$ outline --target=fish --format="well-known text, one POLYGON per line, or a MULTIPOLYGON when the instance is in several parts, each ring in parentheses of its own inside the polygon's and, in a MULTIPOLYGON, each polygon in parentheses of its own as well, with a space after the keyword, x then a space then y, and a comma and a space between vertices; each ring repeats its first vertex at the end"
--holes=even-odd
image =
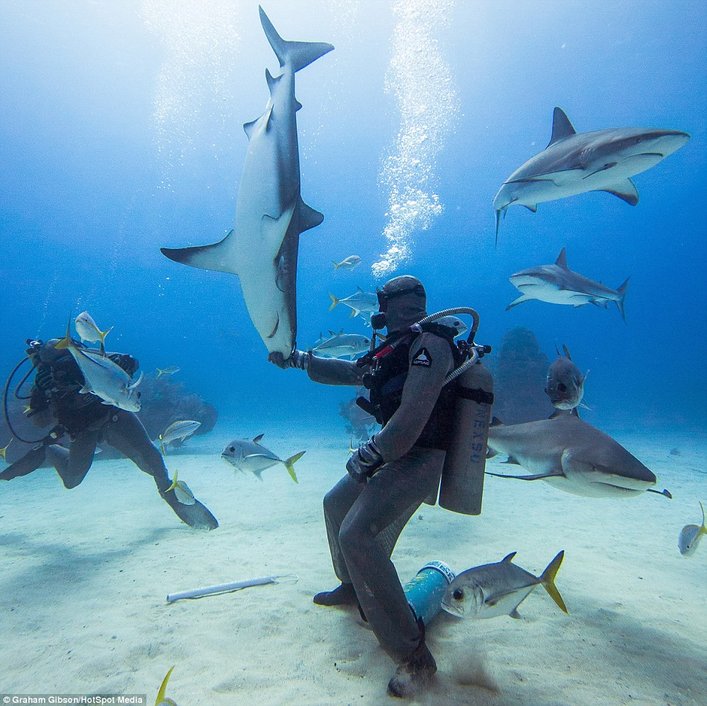
POLYGON ((165 445, 176 440, 184 440, 193 434, 201 426, 201 422, 193 420, 179 420, 173 422, 158 436, 161 446, 163 455, 165 452, 165 445))
POLYGON ((6 461, 7 459, 7 450, 11 444, 12 442, 12 437, 9 442, 5 446, 0 448, 0 458, 1 458, 6 461))
POLYGON ((70 337, 70 332, 68 324, 66 336, 55 344, 57 350, 68 349, 78 366, 84 378, 84 384, 79 391, 82 394, 93 394, 100 398, 103 404, 115 406, 127 411, 137 412, 141 409, 140 394, 137 389, 143 377, 142 372, 137 380, 133 381, 126 371, 105 355, 83 348, 79 348, 70 337))
POLYGON ((262 480, 261 474, 265 470, 280 463, 284 465, 293 481, 297 483, 298 481, 294 468, 294 463, 304 455, 304 450, 286 459, 282 460, 271 451, 260 444, 264 435, 260 434, 251 440, 245 439, 236 439, 227 444, 222 453, 222 458, 242 472, 252 472, 258 479, 262 480))
POLYGON ((176 665, 173 665, 166 674, 162 682, 155 701, 155 706, 178 706, 172 699, 165 696, 167 686, 173 670, 176 665))
POLYGON ((694 553, 702 536, 707 533, 707 528, 705 525, 705 515, 704 508, 701 502, 700 503, 702 514, 702 523, 700 526, 693 524, 689 524, 683 527, 678 538, 678 545, 681 555, 688 556, 694 553))
POLYGON ((524 163, 503 182, 493 201, 496 218, 496 243, 501 219, 511 205, 521 205, 536 213, 537 204, 592 191, 605 191, 634 206, 638 203, 639 197, 636 187, 630 178, 656 165, 663 159, 681 148, 691 138, 688 133, 676 130, 633 128, 612 128, 583 133, 577 133, 564 111, 558 107, 554 107, 552 133, 548 147, 524 163))
POLYGON ((499 562, 471 568, 458 574, 449 585, 442 600, 442 609, 459 617, 485 619, 509 614, 512 618, 520 618, 517 608, 538 585, 542 585, 563 612, 568 613, 564 600, 555 585, 555 577, 564 557, 564 551, 560 551, 547 566, 541 576, 537 577, 511 562, 517 553, 511 552, 499 562))
POLYGON ((174 490, 175 496, 180 503, 186 505, 194 505, 196 501, 195 497, 186 482, 178 480, 178 471, 175 470, 174 477, 169 487, 165 491, 165 493, 174 490))
POLYGON ((379 306, 377 296, 375 292, 364 292, 359 286, 356 292, 344 298, 338 298, 330 292, 329 296, 331 300, 329 311, 332 311, 339 303, 348 306, 351 310, 351 318, 366 313, 373 313, 377 311, 379 306))
POLYGON ((435 320, 434 323, 453 330, 455 338, 465 333, 468 329, 467 325, 458 317, 453 315, 447 315, 435 320))
POLYGON ((553 406, 561 410, 574 410, 575 415, 577 407, 582 403, 584 392, 584 385, 586 378, 572 360, 567 346, 563 344, 563 355, 558 350, 558 357, 549 367, 546 380, 545 392, 548 396, 553 406))
POLYGON ((569 412, 557 412, 549 419, 504 426, 495 419, 489 430, 488 445, 493 453, 507 454, 509 463, 515 463, 530 471, 531 475, 519 476, 494 473, 487 471, 488 475, 525 480, 543 480, 558 489, 580 496, 621 498, 639 495, 646 491, 672 497, 667 490, 659 491, 652 488, 657 482, 656 475, 614 439, 569 412))
POLYGON ((349 334, 341 332, 337 334, 330 331, 330 337, 320 342, 313 348, 313 352, 321 356, 327 357, 338 358, 347 357, 352 359, 358 355, 369 350, 371 341, 368 337, 360 334, 349 334))
POLYGON ((523 270, 512 275, 508 280, 523 294, 506 306, 506 311, 526 301, 534 300, 577 307, 590 303, 599 306, 606 307, 610 301, 615 303, 624 321, 625 317, 624 303, 629 281, 629 277, 615 290, 609 288, 569 269, 567 265, 566 248, 563 247, 554 264, 541 265, 523 270))
POLYGON ((100 342, 101 352, 105 351, 105 339, 113 326, 102 332, 91 316, 87 311, 83 311, 75 318, 75 329, 81 339, 86 342, 100 342))
POLYGON ((211 245, 182 248, 161 248, 161 252, 170 259, 197 268, 237 274, 248 313, 273 362, 281 362, 289 358, 296 345, 297 326, 296 285, 298 250, 300 234, 322 223, 324 215, 304 203, 300 192, 300 173, 296 113, 302 107, 295 97, 295 73, 334 49, 329 43, 287 41, 282 39, 263 10, 259 8, 261 24, 268 40, 279 61, 282 72, 275 78, 266 69, 266 78, 270 96, 262 116, 243 126, 249 141, 237 197, 235 226, 224 239, 211 245))
POLYGON ((361 259, 358 255, 352 255, 345 258, 339 262, 333 261, 332 262, 335 270, 342 269, 347 269, 351 270, 361 263, 361 259))
POLYGON ((156 377, 159 378, 163 376, 172 375, 180 371, 182 369, 176 365, 172 365, 165 368, 159 368, 159 366, 156 370, 157 374, 156 377))

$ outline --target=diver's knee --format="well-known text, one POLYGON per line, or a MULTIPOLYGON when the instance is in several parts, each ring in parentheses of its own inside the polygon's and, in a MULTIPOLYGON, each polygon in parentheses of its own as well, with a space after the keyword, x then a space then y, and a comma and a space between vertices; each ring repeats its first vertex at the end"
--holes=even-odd
POLYGON ((63 484, 66 489, 72 489, 80 485, 85 478, 85 474, 77 477, 68 477, 60 476, 63 484))

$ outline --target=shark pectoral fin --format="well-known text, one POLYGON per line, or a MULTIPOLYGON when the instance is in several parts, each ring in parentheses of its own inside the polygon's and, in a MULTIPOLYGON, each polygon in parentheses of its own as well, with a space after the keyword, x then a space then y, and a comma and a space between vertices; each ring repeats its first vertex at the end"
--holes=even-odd
POLYGON ((299 211, 298 209, 300 233, 320 225, 324 219, 324 215, 306 204, 300 198, 299 211))
POLYGON ((500 474, 486 471, 486 475, 504 478, 510 478, 530 481, 539 479, 543 479, 553 477, 564 477, 565 474, 561 471, 521 476, 515 475, 500 474))
POLYGON ((507 311, 521 303, 528 301, 533 298, 524 293, 516 299, 506 306, 506 311, 507 311))
POLYGON ((281 248, 294 212, 296 201, 295 199, 291 204, 285 207, 283 211, 277 216, 273 216, 266 214, 263 215, 261 221, 261 236, 265 251, 270 257, 274 261, 281 248))
POLYGON ((521 465, 513 456, 509 455, 504 463, 507 464, 521 465))
POLYGON ((533 213, 536 213, 537 211, 537 204, 527 205, 529 204, 522 204, 525 208, 529 210, 533 213))
POLYGON ((517 608, 514 608, 509 614, 510 617, 514 619, 521 619, 521 616, 517 610, 517 608))
POLYGON ((209 245, 184 248, 159 248, 163 255, 174 261, 200 269, 225 272, 237 274, 233 256, 233 250, 235 239, 235 233, 232 229, 223 240, 209 245))
POLYGON ((634 207, 639 201, 639 195, 636 187, 632 181, 628 178, 609 187, 600 190, 616 196, 634 207))

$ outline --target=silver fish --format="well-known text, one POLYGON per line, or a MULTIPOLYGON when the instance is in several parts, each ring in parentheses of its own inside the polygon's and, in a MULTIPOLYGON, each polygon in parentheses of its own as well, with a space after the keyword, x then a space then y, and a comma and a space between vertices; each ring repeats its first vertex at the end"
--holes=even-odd
POLYGON ((75 360, 84 378, 84 386, 78 391, 83 394, 91 393, 102 399, 104 404, 118 407, 127 411, 138 412, 141 407, 137 388, 142 379, 142 372, 134 383, 126 371, 106 356, 77 346, 70 338, 69 330, 67 325, 67 336, 55 345, 55 349, 68 349, 75 360))
POLYGON ((222 458, 242 472, 251 472, 260 480, 263 471, 277 464, 283 464, 294 482, 298 482, 294 467, 294 463, 304 455, 304 450, 284 460, 260 444, 264 434, 260 434, 252 440, 244 439, 236 439, 227 444, 222 453, 222 458))
POLYGON ((625 321, 624 302, 629 280, 628 278, 615 290, 571 270, 567 267, 566 250, 563 247, 555 263, 528 268, 512 275, 509 280, 522 294, 507 306, 506 311, 526 301, 534 300, 577 307, 590 303, 598 306, 607 307, 609 302, 614 302, 625 321))
POLYGON ((347 357, 352 359, 358 355, 367 351, 370 347, 370 338, 359 334, 347 334, 342 332, 338 334, 331 333, 329 338, 319 342, 313 349, 315 353, 321 356, 337 358, 347 357))
POLYGON ((638 192, 630 178, 654 166, 684 145, 691 137, 686 133, 674 130, 631 128, 613 128, 577 134, 565 113, 558 107, 554 108, 552 134, 547 148, 527 161, 507 178, 494 198, 493 206, 496 214, 496 240, 501 217, 511 205, 523 205, 534 213, 539 203, 593 191, 606 191, 635 206, 638 202, 638 192))
POLYGON ((691 524, 684 526, 680 533, 678 540, 678 545, 681 555, 688 556, 694 553, 702 536, 707 533, 707 528, 705 525, 705 515, 704 508, 701 502, 700 503, 702 514, 702 522, 701 526, 691 524))
POLYGON ((171 423, 158 437, 164 454, 166 444, 176 440, 184 440, 191 435, 201 426, 201 422, 194 420, 179 420, 171 423))
POLYGON ((181 370, 181 368, 175 365, 164 368, 157 368, 156 370, 157 374, 156 377, 159 378, 163 376, 173 375, 181 370))
POLYGON ((549 367, 546 382, 545 391, 554 407, 561 410, 576 410, 582 401, 586 376, 582 374, 571 358, 568 348, 563 344, 564 356, 558 352, 558 357, 549 367))
POLYGON ((332 311, 339 303, 348 306, 351 310, 351 317, 357 316, 363 313, 373 313, 378 311, 378 300, 375 292, 364 292, 359 286, 356 292, 344 298, 338 298, 330 292, 329 296, 331 300, 329 311, 332 311))
POLYGON ((468 327, 459 317, 452 315, 448 315, 436 319, 434 323, 455 330, 454 337, 460 336, 467 331, 468 327))
POLYGON ((351 270, 355 268, 361 262, 361 258, 356 255, 352 255, 345 258, 339 262, 332 261, 335 270, 342 269, 347 269, 351 270))
POLYGON ((519 618, 517 607, 538 585, 542 585, 561 610, 567 613, 567 608, 554 583, 555 576, 563 559, 564 551, 560 551, 550 563, 539 578, 511 562, 517 552, 510 553, 499 562, 471 568, 457 575, 448 587, 442 602, 442 608, 448 612, 459 617, 484 619, 504 615, 519 618))
POLYGON ((75 328, 80 338, 86 342, 100 342, 101 350, 104 350, 105 342, 105 338, 112 329, 111 327, 102 332, 87 310, 83 311, 75 318, 75 328))

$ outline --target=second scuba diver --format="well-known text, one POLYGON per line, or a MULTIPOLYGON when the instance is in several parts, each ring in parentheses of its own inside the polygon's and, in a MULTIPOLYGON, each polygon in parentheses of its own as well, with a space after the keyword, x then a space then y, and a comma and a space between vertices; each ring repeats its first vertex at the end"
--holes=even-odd
MULTIPOLYGON (((28 355, 36 370, 27 416, 39 427, 54 426, 45 437, 35 443, 31 450, 0 473, 0 480, 9 480, 32 473, 47 461, 53 465, 67 490, 76 487, 83 481, 91 466, 98 442, 103 442, 115 448, 131 460, 144 472, 152 476, 161 496, 183 522, 197 529, 213 529, 219 526, 217 520, 207 508, 188 494, 178 497, 177 491, 181 487, 171 482, 163 459, 158 449, 152 444, 142 423, 134 413, 105 403, 97 395, 79 392, 84 385, 84 378, 70 351, 59 346, 59 338, 47 342, 29 341, 28 355), (68 449, 58 443, 67 434, 72 442, 68 449)), ((131 377, 139 366, 138 360, 126 354, 111 353, 107 356, 131 377)), ((82 347, 81 343, 71 342, 77 347, 82 347)))

